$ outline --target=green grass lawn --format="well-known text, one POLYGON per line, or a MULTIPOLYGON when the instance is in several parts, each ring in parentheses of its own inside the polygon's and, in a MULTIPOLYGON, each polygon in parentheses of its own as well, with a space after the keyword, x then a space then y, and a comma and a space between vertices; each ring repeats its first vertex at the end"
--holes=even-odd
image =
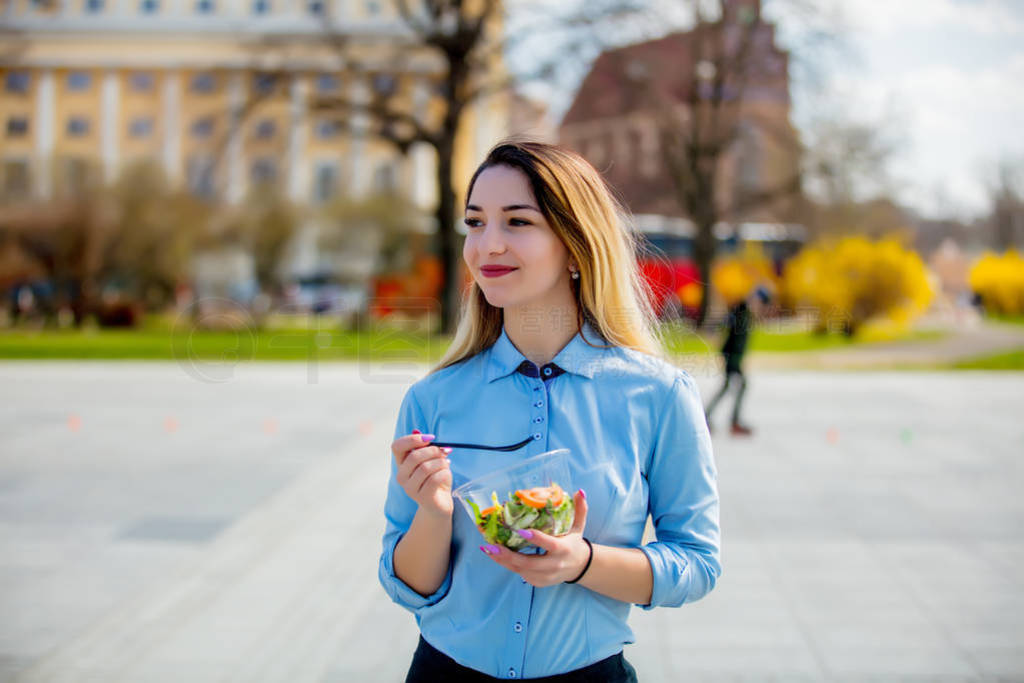
MULTIPOLYGON (((450 342, 449 337, 396 329, 382 329, 370 331, 345 331, 325 326, 320 330, 300 328, 265 330, 175 332, 172 327, 159 322, 150 321, 140 330, 98 329, 70 330, 0 330, 0 359, 79 359, 180 360, 188 358, 220 361, 257 360, 265 361, 346 360, 358 359, 429 363, 439 359, 450 342)), ((935 332, 911 332, 876 334, 850 340, 838 335, 819 336, 803 332, 778 332, 755 329, 751 339, 751 351, 782 352, 807 351, 841 348, 883 341, 923 341, 943 336, 935 332)), ((674 354, 717 353, 721 340, 721 334, 699 335, 670 325, 664 329, 667 348, 674 354)))
POLYGON ((991 321, 1018 325, 1024 325, 1024 314, 1010 315, 1012 314, 992 314, 985 317, 991 321))
MULTIPOLYGON (((818 335, 806 332, 778 332, 755 328, 751 335, 749 346, 750 352, 796 352, 848 348, 886 342, 910 343, 935 340, 943 337, 946 333, 934 330, 902 331, 891 329, 868 330, 863 334, 851 339, 838 335, 818 335)), ((698 334, 669 327, 665 331, 665 344, 672 353, 681 354, 689 354, 703 352, 717 352, 724 340, 723 334, 698 334)))
POLYGON ((199 331, 189 334, 177 334, 162 330, 141 330, 37 331, 33 332, 7 331, 0 333, 0 359, 116 359, 180 360, 189 358, 221 361, 254 360, 283 361, 372 359, 427 363, 438 360, 449 342, 446 338, 396 330, 384 330, 362 333, 327 330, 286 329, 259 332, 246 330, 234 332, 199 331))
POLYGON ((1020 371, 1024 370, 1024 348, 1020 348, 1011 351, 988 355, 957 362, 948 367, 952 369, 977 370, 1009 370, 1020 371))

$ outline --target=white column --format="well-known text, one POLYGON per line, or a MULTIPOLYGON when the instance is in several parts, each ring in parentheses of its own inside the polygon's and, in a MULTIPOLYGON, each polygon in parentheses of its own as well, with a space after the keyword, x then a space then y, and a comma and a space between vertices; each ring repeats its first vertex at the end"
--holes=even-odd
POLYGON ((304 74, 293 74, 291 82, 291 122, 288 153, 289 195, 292 200, 300 202, 309 200, 309 171, 304 152, 306 145, 309 126, 307 114, 308 80, 304 74))
POLYGON ((180 112, 181 74, 177 71, 167 71, 164 76, 163 91, 163 127, 164 131, 163 150, 163 161, 165 172, 170 183, 178 184, 181 174, 181 134, 182 130, 180 112))
POLYGON ((120 124, 120 82, 116 70, 110 70, 104 76, 102 93, 101 144, 104 173, 104 178, 107 183, 114 181, 117 176, 119 168, 119 133, 121 129, 120 124))
MULTIPOLYGON (((352 196, 357 197, 365 196, 369 191, 372 178, 372 170, 367 159, 367 138, 370 121, 369 115, 358 111, 352 115, 350 122, 350 135, 351 139, 350 152, 351 171, 349 175, 350 183, 349 191, 352 196)), ((350 98, 357 105, 367 103, 370 97, 369 88, 364 78, 357 78, 352 82, 350 98)))
POLYGON ((53 159, 55 139, 55 82, 53 70, 47 69, 40 73, 40 82, 37 89, 36 116, 37 123, 36 136, 36 149, 38 174, 37 193, 42 198, 48 198, 52 195, 53 187, 53 159))
MULTIPOLYGON (((438 200, 437 179, 435 169, 435 149, 428 144, 421 142, 413 145, 410 150, 412 169, 412 186, 410 194, 414 203, 424 210, 433 210, 438 200)), ((424 124, 430 100, 430 85, 425 79, 420 79, 415 84, 413 94, 413 109, 419 121, 424 124)))
POLYGON ((229 139, 227 149, 228 176, 227 181, 227 200, 233 204, 242 200, 245 190, 245 180, 243 167, 242 148, 243 136, 241 114, 244 104, 244 89, 243 76, 240 72, 230 74, 228 96, 228 111, 229 139))

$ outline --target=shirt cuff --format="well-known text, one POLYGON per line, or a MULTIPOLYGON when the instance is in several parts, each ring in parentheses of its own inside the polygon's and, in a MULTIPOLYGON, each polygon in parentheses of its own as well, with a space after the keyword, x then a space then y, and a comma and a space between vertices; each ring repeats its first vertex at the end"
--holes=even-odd
POLYGON ((650 562, 652 570, 652 593, 650 603, 645 605, 637 604, 636 606, 648 611, 660 606, 679 606, 686 601, 688 579, 687 572, 689 561, 682 554, 675 551, 664 543, 656 542, 640 546, 640 550, 644 552, 650 562))
POLYGON ((452 569, 451 558, 443 581, 439 588, 432 594, 425 597, 410 587, 395 574, 393 562, 395 548, 402 537, 400 533, 381 558, 379 569, 379 580, 392 600, 401 606, 413 612, 435 605, 443 599, 450 589, 452 578, 452 569))

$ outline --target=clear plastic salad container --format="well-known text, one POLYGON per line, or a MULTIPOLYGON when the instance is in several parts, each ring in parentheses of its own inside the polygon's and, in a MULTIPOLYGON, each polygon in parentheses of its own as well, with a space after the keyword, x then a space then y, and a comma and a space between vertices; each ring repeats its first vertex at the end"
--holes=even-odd
POLYGON ((536 551, 535 547, 516 533, 516 529, 536 529, 553 536, 566 535, 573 524, 575 512, 571 483, 569 479, 568 449, 558 449, 527 458, 519 463, 476 478, 456 488, 453 493, 489 543, 501 545, 517 551, 536 551))

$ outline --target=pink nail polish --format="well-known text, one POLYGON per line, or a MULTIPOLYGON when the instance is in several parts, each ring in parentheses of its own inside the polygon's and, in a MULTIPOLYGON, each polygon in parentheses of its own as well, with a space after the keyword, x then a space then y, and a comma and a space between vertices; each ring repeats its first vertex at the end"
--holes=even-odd
POLYGON ((485 547, 487 547, 489 554, 493 554, 495 555, 500 553, 500 549, 498 545, 489 544, 485 547))
POLYGON ((426 443, 436 438, 435 435, 429 434, 421 434, 421 440, 425 443, 426 443))
POLYGON ((482 545, 481 547, 480 545, 480 550, 486 554, 488 554, 489 556, 490 553, 487 546, 482 545))
POLYGON ((527 540, 533 538, 533 532, 529 530, 516 530, 516 534, 517 533, 523 538, 527 540))
POLYGON ((412 432, 412 434, 421 434, 420 430, 416 429, 415 428, 412 432))
POLYGON ((442 449, 444 453, 449 454, 452 452, 452 448, 450 447, 444 447, 442 449))
POLYGON ((586 494, 584 490, 582 489, 579 490, 581 496, 585 501, 586 499, 586 494))

